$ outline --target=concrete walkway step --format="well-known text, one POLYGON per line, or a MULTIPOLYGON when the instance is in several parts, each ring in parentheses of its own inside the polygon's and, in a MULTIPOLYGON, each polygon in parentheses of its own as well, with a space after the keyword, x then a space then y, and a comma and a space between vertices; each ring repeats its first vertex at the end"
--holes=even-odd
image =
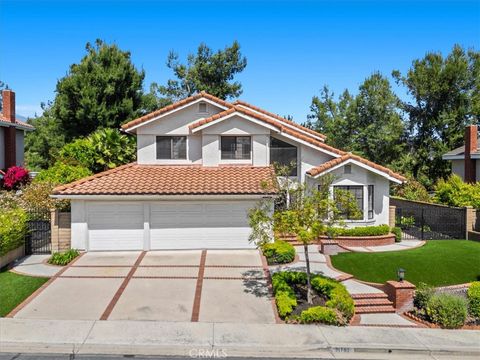
POLYGON ((395 308, 392 307, 394 306, 383 305, 385 306, 356 306, 355 309, 355 313, 358 314, 366 314, 385 313, 395 313, 395 308))

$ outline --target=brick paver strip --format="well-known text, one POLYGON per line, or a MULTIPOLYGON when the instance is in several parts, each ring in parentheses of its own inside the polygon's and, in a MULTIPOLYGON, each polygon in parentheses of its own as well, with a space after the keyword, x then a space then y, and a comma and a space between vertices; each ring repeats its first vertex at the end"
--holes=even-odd
POLYGON ((270 272, 267 260, 263 253, 259 249, 259 254, 261 258, 264 274, 265 277, 267 282, 267 287, 269 292, 270 300, 272 307, 276 323, 279 324, 285 323, 283 321, 279 316, 273 292, 273 287, 271 279, 270 272))
POLYGON ((207 250, 203 250, 201 256, 199 270, 198 275, 194 300, 192 311, 192 315, 191 320, 193 322, 198 322, 199 320, 200 307, 201 303, 201 299, 205 267, 207 252, 207 250))
POLYGON ((85 253, 81 253, 78 257, 73 260, 69 264, 65 266, 58 272, 54 275, 45 283, 39 288, 35 291, 16 307, 8 314, 4 317, 8 318, 12 318, 21 310, 37 297, 42 292, 54 281, 62 275, 68 268, 72 267, 74 263, 78 261, 85 253))
POLYGON ((107 320, 114 308, 119 299, 123 293, 126 287, 133 276, 136 270, 146 254, 146 251, 142 251, 139 256, 122 283, 117 291, 100 318, 100 320, 107 320))

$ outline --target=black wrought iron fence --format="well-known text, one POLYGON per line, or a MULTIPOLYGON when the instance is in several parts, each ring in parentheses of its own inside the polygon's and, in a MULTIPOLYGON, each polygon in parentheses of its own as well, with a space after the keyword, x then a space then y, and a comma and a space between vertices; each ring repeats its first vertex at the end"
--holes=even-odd
POLYGON ((396 225, 402 229, 402 238, 405 240, 411 239, 430 240, 455 239, 465 239, 466 233, 466 212, 464 208, 458 208, 443 206, 437 206, 409 201, 398 201, 391 201, 396 207, 396 225))
POLYGON ((41 209, 33 209, 28 211, 28 233, 25 240, 25 251, 27 255, 34 254, 51 254, 51 225, 50 218, 51 214, 50 211, 41 209))

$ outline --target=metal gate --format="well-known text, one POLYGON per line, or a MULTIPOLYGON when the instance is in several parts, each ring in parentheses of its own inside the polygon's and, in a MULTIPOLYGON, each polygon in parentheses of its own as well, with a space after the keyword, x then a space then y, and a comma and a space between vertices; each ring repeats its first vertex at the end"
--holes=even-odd
POLYGON ((402 232, 402 240, 416 239, 425 240, 463 239, 465 239, 466 233, 466 214, 465 210, 461 208, 441 207, 436 208, 430 207, 412 207, 404 208, 396 206, 396 226, 401 228, 402 232))
POLYGON ((28 213, 28 233, 25 240, 25 251, 27 255, 36 254, 51 254, 51 224, 50 220, 51 214, 49 210, 30 210, 28 213))

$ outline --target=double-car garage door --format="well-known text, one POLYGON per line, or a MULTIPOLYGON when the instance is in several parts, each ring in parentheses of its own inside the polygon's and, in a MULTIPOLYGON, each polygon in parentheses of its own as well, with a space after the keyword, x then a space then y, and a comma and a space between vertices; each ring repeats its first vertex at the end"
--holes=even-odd
POLYGON ((136 250, 222 248, 251 248, 255 246, 247 240, 251 231, 248 222, 248 210, 256 205, 254 200, 233 200, 231 201, 185 201, 169 202, 165 201, 157 202, 87 202, 86 207, 88 234, 88 250, 136 250))

